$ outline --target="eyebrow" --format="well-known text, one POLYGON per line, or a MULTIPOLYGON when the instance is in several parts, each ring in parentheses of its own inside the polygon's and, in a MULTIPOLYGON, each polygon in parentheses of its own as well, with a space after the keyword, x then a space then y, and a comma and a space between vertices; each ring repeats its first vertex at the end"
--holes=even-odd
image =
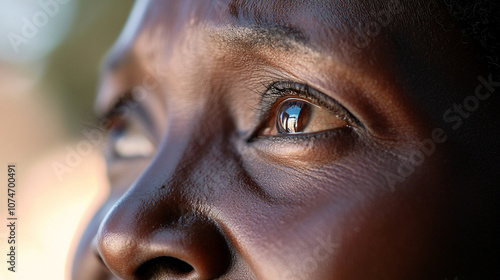
MULTIPOLYGON (((286 52, 291 52, 303 54, 318 54, 319 52, 311 42, 310 38, 299 28, 295 26, 275 23, 271 20, 248 21, 231 14, 231 24, 211 29, 208 35, 221 49, 228 49, 241 48, 246 49, 265 48, 265 47, 286 52)), ((130 49, 115 46, 106 55, 100 67, 100 73, 115 73, 127 68, 135 62, 135 56, 130 49)), ((113 98, 107 98, 108 104, 99 110, 96 110, 97 115, 104 115, 111 109, 113 104, 120 98, 123 92, 115 92, 113 98)))
POLYGON ((211 37, 218 43, 225 47, 255 48, 264 47, 270 47, 274 49, 278 49, 289 52, 290 51, 301 52, 305 53, 316 52, 307 35, 298 28, 293 26, 287 26, 271 23, 263 23, 246 25, 240 22, 216 29, 215 29, 211 37))

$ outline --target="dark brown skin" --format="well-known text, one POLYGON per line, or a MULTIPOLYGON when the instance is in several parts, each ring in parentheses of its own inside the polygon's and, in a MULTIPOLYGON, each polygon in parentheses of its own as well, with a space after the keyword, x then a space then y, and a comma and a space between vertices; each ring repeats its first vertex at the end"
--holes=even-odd
MULTIPOLYGON (((451 124, 442 121, 444 111, 435 104, 444 104, 445 109, 473 93, 484 68, 470 55, 472 46, 463 44, 458 30, 445 31, 442 22, 450 22, 444 10, 414 3, 383 1, 257 1, 167 1, 153 0, 138 3, 129 24, 111 52, 104 71, 97 104, 98 114, 109 115, 111 136, 120 124, 136 128, 130 132, 145 135, 154 146, 154 153, 128 158, 107 154, 112 194, 90 224, 80 245, 73 270, 73 279, 436 279, 453 278, 461 273, 454 237, 459 236, 452 221, 457 202, 449 195, 458 183, 453 176, 456 167, 447 160, 455 151, 448 138, 451 124), (279 134, 275 126, 278 103, 288 98, 297 98, 318 105, 316 118, 299 125, 306 128, 302 134, 279 134), (432 139, 435 128, 443 129, 435 150, 405 178, 392 184, 386 180, 386 173, 398 174, 398 168, 420 149, 421 140, 432 139), (356 31, 380 19, 379 11, 387 11, 390 18, 377 35, 370 37, 368 46, 359 48, 360 38, 356 31), (112 106, 137 86, 147 87, 150 91, 143 99, 130 101, 125 114, 112 106), (291 83, 307 86, 342 114, 336 116, 325 104, 293 93, 301 91, 291 83), (274 103, 260 101, 271 85, 282 82, 285 94, 274 103)), ((108 147, 114 147, 118 138, 110 136, 108 147)))

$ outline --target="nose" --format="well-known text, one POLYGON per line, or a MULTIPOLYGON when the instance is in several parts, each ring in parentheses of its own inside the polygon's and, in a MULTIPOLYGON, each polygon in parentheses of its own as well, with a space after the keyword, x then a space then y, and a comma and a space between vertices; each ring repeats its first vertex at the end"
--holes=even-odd
POLYGON ((143 185, 149 183, 139 180, 119 202, 112 209, 102 223, 97 234, 97 244, 99 253, 102 259, 111 271, 117 276, 123 279, 212 279, 220 277, 228 270, 231 260, 231 254, 226 240, 214 222, 205 215, 188 206, 189 200, 184 198, 181 192, 176 193, 174 189, 161 184, 157 187, 143 185))

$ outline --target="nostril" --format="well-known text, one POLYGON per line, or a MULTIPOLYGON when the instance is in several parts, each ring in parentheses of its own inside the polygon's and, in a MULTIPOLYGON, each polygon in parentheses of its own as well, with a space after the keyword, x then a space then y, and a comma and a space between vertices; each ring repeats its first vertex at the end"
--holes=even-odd
POLYGON ((159 276, 186 276, 194 271, 194 268, 189 264, 179 259, 171 257, 158 257, 143 264, 138 268, 136 272, 136 276, 140 279, 153 279, 159 276))

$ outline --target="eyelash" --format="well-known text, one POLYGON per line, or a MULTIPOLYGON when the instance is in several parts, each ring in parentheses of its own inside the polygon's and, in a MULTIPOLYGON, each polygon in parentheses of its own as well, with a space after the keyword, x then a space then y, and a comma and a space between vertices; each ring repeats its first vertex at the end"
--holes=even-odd
POLYGON ((107 113, 100 117, 98 121, 102 124, 103 120, 109 120, 109 125, 103 128, 107 134, 116 128, 116 123, 126 123, 127 118, 130 113, 131 105, 135 105, 138 103, 132 98, 131 94, 126 94, 115 102, 111 107, 107 113))
POLYGON ((254 140, 257 136, 258 132, 266 125, 266 121, 272 114, 279 100, 288 97, 299 97, 313 104, 320 106, 345 121, 354 126, 363 127, 362 123, 353 115, 339 103, 333 99, 319 92, 307 85, 302 84, 290 81, 281 81, 279 82, 275 82, 268 86, 266 91, 262 97, 258 110, 258 115, 256 123, 258 124, 256 132, 253 133, 249 140, 250 141, 254 140))
MULTIPOLYGON (((250 142, 262 137, 256 136, 266 123, 267 119, 274 114, 274 110, 280 99, 292 97, 299 97, 311 103, 319 106, 331 112, 332 114, 345 121, 352 126, 363 128, 362 123, 338 102, 331 98, 307 85, 289 81, 274 82, 268 86, 266 92, 262 95, 258 110, 258 117, 256 118, 257 128, 246 141, 250 142)), ((131 110, 130 106, 137 103, 130 94, 126 94, 116 102, 102 119, 106 119, 111 120, 111 124, 105 127, 105 132, 109 134, 121 124, 126 123, 127 114, 131 114, 126 110, 131 110), (124 111, 127 112, 124 116, 124 111)), ((294 135, 288 137, 307 137, 315 135, 305 135, 294 135)))
POLYGON ((105 116, 105 119, 108 120, 108 124, 105 128, 106 138, 107 151, 110 159, 114 160, 123 159, 134 159, 148 157, 154 155, 154 137, 149 133, 144 124, 145 120, 139 120, 141 114, 139 111, 145 112, 144 108, 140 106, 139 102, 129 95, 125 95, 124 97, 117 101, 105 116), (139 146, 137 139, 143 139, 139 146), (131 147, 130 139, 135 139, 131 147), (143 137, 141 138, 133 138, 135 137, 143 137))

